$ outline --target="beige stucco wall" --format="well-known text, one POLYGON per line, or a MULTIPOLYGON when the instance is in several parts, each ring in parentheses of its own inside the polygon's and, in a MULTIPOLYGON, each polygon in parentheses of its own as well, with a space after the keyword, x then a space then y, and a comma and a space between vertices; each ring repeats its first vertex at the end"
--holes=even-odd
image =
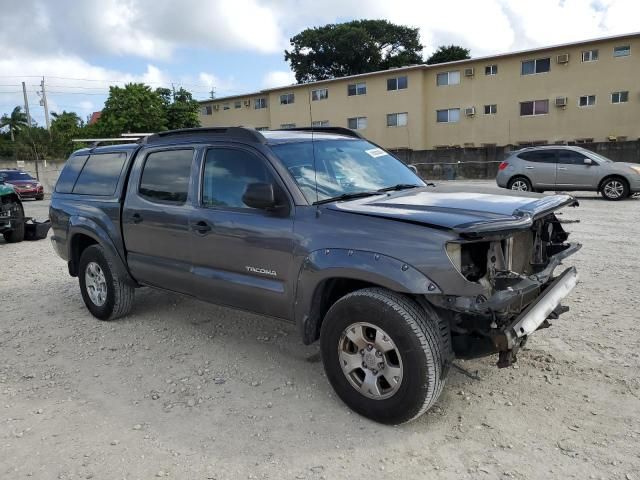
POLYGON ((431 149, 440 146, 497 144, 506 145, 532 141, 565 142, 583 138, 605 141, 610 136, 625 136, 632 140, 640 138, 640 36, 616 40, 597 41, 587 44, 539 50, 531 53, 460 62, 441 66, 400 69, 306 85, 296 85, 238 97, 243 103, 243 108, 235 109, 233 103, 237 98, 213 100, 209 104, 220 106, 210 115, 201 115, 202 126, 246 126, 278 128, 285 123, 308 127, 312 121, 328 120, 331 126, 346 126, 349 117, 367 116, 368 126, 360 133, 387 148, 431 149), (549 114, 532 117, 520 117, 520 101, 549 99, 549 114), (551 57, 550 72, 524 76, 520 74, 522 60, 551 57), (461 108, 460 122, 445 124, 436 122, 436 109, 461 108), (446 71, 460 71, 460 85, 436 86, 436 74, 446 71), (408 125, 404 127, 386 127, 386 114, 408 112, 408 125), (387 78, 408 75, 407 90, 386 91, 387 78), (347 96, 347 84, 366 81, 367 95, 347 96), (622 104, 611 104, 611 91, 629 91, 629 102, 622 104), (581 51, 593 48, 599 49, 599 60, 592 62, 581 62, 581 51), (578 107, 579 95, 594 95, 598 98, 594 107, 578 107), (328 88, 328 100, 310 101, 311 89, 328 88), (631 56, 614 58, 613 47, 621 45, 631 45, 631 56), (254 110, 254 98, 268 96, 268 109, 254 110), (280 105, 280 94, 295 92, 295 104, 280 105), (483 115, 484 104, 497 104, 497 115, 483 115), (490 64, 498 64, 498 75, 486 76, 483 69, 490 64), (564 108, 555 107, 555 97, 568 96, 568 106, 564 108), (560 54, 569 54, 569 63, 558 64, 555 57, 560 54), (476 113, 473 117, 465 116, 464 109, 475 105, 476 113), (476 69, 473 77, 464 77, 464 69, 470 67, 476 69), (223 103, 230 103, 231 110, 223 110, 223 103), (252 100, 249 108, 244 107, 244 100, 252 100))

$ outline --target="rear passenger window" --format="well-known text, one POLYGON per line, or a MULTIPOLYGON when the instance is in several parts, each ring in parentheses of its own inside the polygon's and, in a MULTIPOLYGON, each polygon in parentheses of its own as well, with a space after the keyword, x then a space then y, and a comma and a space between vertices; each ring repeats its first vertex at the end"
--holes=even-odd
POLYGON ((203 178, 203 191, 202 202, 204 206, 215 207, 250 208, 241 200, 249 183, 274 183, 273 178, 263 161, 256 156, 243 150, 226 148, 216 148, 208 151, 205 162, 203 178))
POLYGON ((555 151, 551 150, 549 151, 535 151, 525 152, 518 154, 518 157, 524 160, 533 162, 542 163, 556 163, 555 151))
POLYGON ((189 181, 193 156, 193 148, 184 150, 170 150, 151 153, 147 156, 143 169, 139 189, 139 194, 151 201, 164 203, 185 204, 188 195, 189 181))
POLYGON ((82 169, 88 157, 87 155, 71 156, 66 162, 56 184, 55 191, 59 193, 71 193, 78 177, 79 173, 82 169))
POLYGON ((92 154, 86 162, 73 188, 73 194, 81 194, 103 196, 109 196, 114 194, 126 157, 126 153, 106 153, 104 154, 92 154))

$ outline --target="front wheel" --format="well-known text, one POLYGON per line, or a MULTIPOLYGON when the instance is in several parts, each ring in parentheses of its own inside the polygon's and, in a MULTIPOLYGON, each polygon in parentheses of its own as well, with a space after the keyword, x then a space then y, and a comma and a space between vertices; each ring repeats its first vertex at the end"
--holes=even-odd
POLYGON ((605 180, 601 186, 601 194, 603 198, 614 201, 621 200, 629 196, 629 188, 626 182, 619 178, 610 178, 605 180))
POLYGON ((107 253, 100 245, 91 245, 84 250, 80 258, 78 276, 82 296, 85 304, 93 316, 101 320, 112 320, 126 315, 131 310, 134 296, 134 288, 130 286, 114 266, 107 253))
POLYGON ((437 401, 445 382, 448 358, 438 320, 433 312, 429 313, 408 297, 380 288, 368 288, 350 293, 336 302, 327 313, 321 328, 321 351, 326 374, 336 393, 351 409, 368 418, 386 424, 399 424, 408 422, 422 415, 437 401))

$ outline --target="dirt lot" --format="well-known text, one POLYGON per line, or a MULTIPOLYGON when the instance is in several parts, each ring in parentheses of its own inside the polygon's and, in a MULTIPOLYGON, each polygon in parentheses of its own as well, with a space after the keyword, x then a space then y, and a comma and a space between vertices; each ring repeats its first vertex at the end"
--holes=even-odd
MULTIPOLYGON (((138 290, 134 310, 128 318, 107 324, 91 317, 83 305, 76 280, 68 276, 65 263, 55 256, 48 241, 7 245, 0 241, 2 303, 0 310, 0 478, 77 479, 146 479, 160 477, 187 479, 291 479, 380 478, 512 479, 591 478, 640 479, 640 336, 637 317, 640 310, 640 263, 637 256, 640 233, 640 199, 610 204, 591 194, 581 195, 581 208, 565 210, 564 218, 580 219, 582 223, 566 226, 585 247, 568 262, 578 267, 582 280, 568 301, 571 311, 552 327, 533 336, 515 367, 498 371, 494 358, 457 363, 480 377, 475 380, 454 369, 437 407, 413 424, 394 428, 378 425, 353 414, 335 397, 323 373, 316 346, 303 347, 294 326, 148 289, 138 290)), ((26 204, 27 214, 46 214, 46 201, 26 204)))

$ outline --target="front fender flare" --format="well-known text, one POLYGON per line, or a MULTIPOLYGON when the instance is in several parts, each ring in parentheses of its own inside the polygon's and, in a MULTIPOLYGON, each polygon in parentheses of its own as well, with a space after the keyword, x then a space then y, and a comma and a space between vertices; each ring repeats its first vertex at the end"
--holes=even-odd
POLYGON ((294 316, 305 344, 309 344, 316 340, 318 324, 322 319, 318 310, 319 288, 325 280, 334 278, 358 280, 377 285, 397 292, 417 295, 432 294, 441 294, 440 287, 420 271, 398 259, 374 252, 348 249, 322 249, 310 253, 304 260, 297 279, 296 297, 294 307, 294 316))

